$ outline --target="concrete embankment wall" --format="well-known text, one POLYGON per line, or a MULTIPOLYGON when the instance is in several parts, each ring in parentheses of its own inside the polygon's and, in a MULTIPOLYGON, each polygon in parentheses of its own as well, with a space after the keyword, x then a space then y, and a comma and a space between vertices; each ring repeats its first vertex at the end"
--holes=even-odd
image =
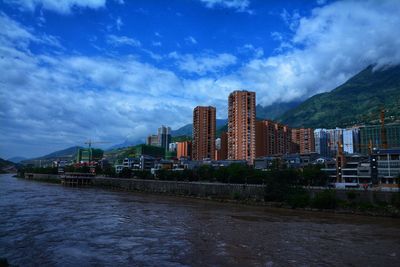
MULTIPOLYGON (((391 203, 394 194, 400 194, 399 192, 382 191, 370 190, 362 190, 340 189, 336 189, 335 192, 337 199, 342 200, 349 200, 349 196, 348 196, 350 192, 354 192, 356 196, 355 197, 354 201, 357 202, 365 202, 370 203, 377 204, 381 202, 391 203)), ((318 189, 314 188, 309 190, 310 196, 312 198, 318 193, 323 191, 327 189, 318 189)))
MULTIPOLYGON (((93 182, 95 186, 105 187, 127 191, 136 191, 156 193, 163 193, 175 195, 182 195, 203 197, 224 198, 234 198, 260 200, 260 201, 264 200, 265 194, 265 186, 261 185, 230 184, 216 183, 193 182, 171 181, 148 180, 132 179, 108 178, 95 178, 93 182)), ((397 192, 390 192, 366 190, 353 190, 356 195, 354 201, 359 202, 367 202, 372 203, 385 202, 390 203, 394 194, 400 194, 397 192)), ((351 190, 341 190, 337 189, 336 194, 337 198, 341 200, 348 200, 348 195, 351 190)), ((326 190, 322 188, 309 188, 307 190, 312 198, 318 193, 326 190)))
POLYGON ((61 180, 59 175, 55 174, 47 174, 29 173, 25 173, 24 176, 25 179, 29 179, 41 181, 45 181, 60 182, 61 180))
POLYGON ((93 182, 95 186, 105 187, 130 191, 136 191, 156 193, 163 193, 175 195, 181 195, 205 197, 226 198, 238 197, 263 200, 265 191, 264 186, 259 185, 230 184, 195 182, 171 181, 148 180, 132 179, 99 178, 95 178, 93 182))
MULTIPOLYGON (((92 180, 92 185, 95 186, 120 190, 127 191, 135 191, 155 193, 160 193, 172 195, 179 195, 203 197, 209 197, 222 199, 229 198, 250 199, 263 201, 265 196, 265 186, 261 185, 229 184, 218 183, 196 182, 170 181, 149 180, 97 177, 92 180)), ((374 203, 383 202, 390 203, 394 195, 400 192, 392 192, 368 190, 353 190, 356 195, 354 201, 359 202, 365 202, 374 203)), ((56 182, 60 182, 60 176, 52 174, 40 174, 26 173, 24 178, 34 180, 56 182)), ((351 190, 346 190, 336 189, 336 197, 341 200, 348 200, 348 195, 351 190)), ((326 190, 322 188, 309 188, 307 190, 312 198, 318 193, 326 190)))

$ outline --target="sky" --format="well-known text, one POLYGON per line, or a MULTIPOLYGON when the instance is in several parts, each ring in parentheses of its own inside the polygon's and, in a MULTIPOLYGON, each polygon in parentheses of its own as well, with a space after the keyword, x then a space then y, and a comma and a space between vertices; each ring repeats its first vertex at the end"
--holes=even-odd
POLYGON ((229 93, 235 90, 255 91, 257 103, 266 106, 274 103, 305 99, 318 93, 330 91, 369 65, 376 64, 376 68, 398 64, 400 60, 400 0, 329 1, 319 0, 289 1, 257 0, 136 0, 0 0, 0 157, 7 158, 16 156, 35 157, 74 145, 83 145, 86 140, 111 142, 103 147, 124 142, 144 142, 146 136, 156 132, 160 124, 176 129, 192 121, 193 107, 200 105, 214 105, 217 109, 217 118, 227 118, 227 100, 229 93))

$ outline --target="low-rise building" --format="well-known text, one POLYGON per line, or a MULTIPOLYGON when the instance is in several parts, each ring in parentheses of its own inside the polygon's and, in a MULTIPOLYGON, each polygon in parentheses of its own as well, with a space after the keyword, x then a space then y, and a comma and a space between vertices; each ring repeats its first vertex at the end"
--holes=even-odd
POLYGON ((377 165, 377 172, 372 171, 373 179, 377 179, 382 186, 387 187, 399 187, 400 179, 400 149, 374 149, 371 158, 371 163, 372 167, 377 165))
POLYGON ((125 158, 122 165, 126 168, 131 169, 139 169, 140 165, 140 161, 139 158, 125 158))
POLYGON ((154 157, 146 155, 141 155, 139 159, 140 159, 139 166, 140 170, 151 170, 155 166, 157 159, 154 157))

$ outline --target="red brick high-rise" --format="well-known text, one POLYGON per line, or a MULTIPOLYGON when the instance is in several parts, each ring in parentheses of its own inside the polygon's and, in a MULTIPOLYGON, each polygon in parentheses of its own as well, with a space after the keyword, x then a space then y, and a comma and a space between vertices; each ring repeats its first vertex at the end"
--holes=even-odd
POLYGON ((226 132, 222 132, 220 138, 220 147, 216 149, 216 160, 226 160, 228 157, 228 136, 226 132))
POLYGON ((292 142, 298 145, 300 154, 307 154, 313 152, 315 152, 315 147, 314 130, 310 128, 301 128, 299 129, 292 129, 292 142))
POLYGON ((281 155, 290 153, 291 147, 291 130, 288 126, 269 120, 265 120, 261 121, 256 121, 256 157, 268 156, 281 154, 281 155))
POLYGON ((206 158, 215 159, 215 146, 216 124, 216 108, 211 106, 205 107, 203 106, 199 106, 194 109, 193 114, 193 131, 192 154, 192 160, 202 160, 206 158))
POLYGON ((181 157, 188 158, 186 157, 191 157, 192 151, 192 142, 190 141, 184 141, 182 142, 177 142, 177 158, 180 159, 181 157))
POLYGON ((243 91, 234 91, 229 95, 228 104, 229 107, 228 112, 228 159, 235 160, 246 160, 249 164, 253 164, 253 161, 256 155, 255 149, 256 149, 255 133, 256 105, 255 92, 243 91))

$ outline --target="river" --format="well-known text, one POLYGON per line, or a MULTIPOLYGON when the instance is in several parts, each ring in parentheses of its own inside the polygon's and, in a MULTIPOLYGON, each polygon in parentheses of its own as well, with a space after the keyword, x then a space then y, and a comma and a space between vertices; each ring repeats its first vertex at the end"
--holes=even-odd
POLYGON ((117 192, 94 188, 72 188, 14 178, 10 175, 0 175, 0 258, 6 258, 10 264, 21 266, 397 266, 400 261, 400 219, 381 218, 256 207, 219 203, 201 200, 136 193, 117 192))

